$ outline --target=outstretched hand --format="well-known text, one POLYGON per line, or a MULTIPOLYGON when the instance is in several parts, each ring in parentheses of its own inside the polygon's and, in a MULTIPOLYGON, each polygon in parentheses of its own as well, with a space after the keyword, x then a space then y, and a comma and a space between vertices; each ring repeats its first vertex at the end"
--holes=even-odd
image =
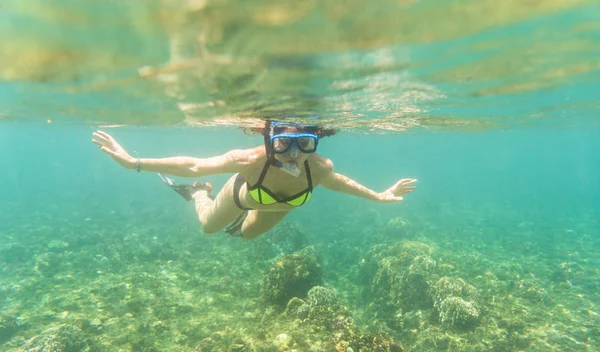
POLYGON ((101 131, 93 132, 93 137, 92 142, 98 146, 102 151, 109 155, 118 163, 125 168, 130 169, 135 169, 136 161, 112 136, 105 132, 101 131))
POLYGON ((403 200, 402 195, 412 192, 416 187, 406 187, 417 182, 417 179, 402 179, 395 184, 391 187, 383 192, 379 194, 380 201, 385 203, 398 202, 403 200))

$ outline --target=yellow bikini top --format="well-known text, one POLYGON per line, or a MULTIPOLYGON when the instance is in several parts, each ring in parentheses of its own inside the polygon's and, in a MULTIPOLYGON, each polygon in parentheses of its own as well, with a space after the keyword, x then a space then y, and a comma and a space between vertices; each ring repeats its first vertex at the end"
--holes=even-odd
POLYGON ((265 164, 257 183, 253 186, 248 185, 248 191, 255 202, 265 205, 269 205, 277 203, 285 203, 292 206, 300 206, 306 203, 310 199, 313 188, 311 175, 309 165, 307 159, 304 163, 308 185, 306 189, 294 195, 284 198, 280 198, 268 189, 262 186, 262 183, 270 165, 272 163, 269 159, 265 164))

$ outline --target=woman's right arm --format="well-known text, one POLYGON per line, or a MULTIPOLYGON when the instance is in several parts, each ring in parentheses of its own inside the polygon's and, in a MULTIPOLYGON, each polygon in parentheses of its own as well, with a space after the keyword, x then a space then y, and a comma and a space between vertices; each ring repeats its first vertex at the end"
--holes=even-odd
POLYGON ((222 155, 208 158, 178 157, 174 157, 155 159, 142 158, 140 159, 133 158, 114 138, 107 133, 102 131, 93 132, 94 139, 92 141, 104 152, 109 155, 119 164, 123 167, 129 169, 135 169, 139 167, 140 171, 145 171, 163 173, 183 177, 200 177, 209 175, 239 172, 249 161, 248 153, 242 150, 233 150, 222 155))

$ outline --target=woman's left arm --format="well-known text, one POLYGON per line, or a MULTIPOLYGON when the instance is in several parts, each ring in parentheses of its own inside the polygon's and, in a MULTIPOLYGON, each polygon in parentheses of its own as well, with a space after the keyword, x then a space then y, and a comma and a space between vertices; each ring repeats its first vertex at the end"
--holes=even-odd
POLYGON ((380 193, 374 191, 343 175, 336 173, 331 170, 328 174, 324 176, 320 183, 322 185, 326 188, 334 191, 348 194, 377 202, 385 203, 398 202, 403 200, 402 195, 413 191, 416 187, 405 187, 418 181, 415 179, 403 179, 399 181, 391 187, 380 193))

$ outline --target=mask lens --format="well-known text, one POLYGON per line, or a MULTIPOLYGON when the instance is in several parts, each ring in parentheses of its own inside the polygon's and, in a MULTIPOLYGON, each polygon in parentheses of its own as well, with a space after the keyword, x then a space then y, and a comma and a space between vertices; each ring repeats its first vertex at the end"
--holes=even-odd
POLYGON ((289 147, 291 142, 290 138, 284 137, 277 137, 275 138, 274 138, 272 143, 273 151, 276 153, 282 153, 286 152, 289 147))
POLYGON ((304 152, 309 153, 314 152, 316 148, 316 141, 314 138, 310 137, 299 137, 297 140, 298 145, 300 149, 304 152))

